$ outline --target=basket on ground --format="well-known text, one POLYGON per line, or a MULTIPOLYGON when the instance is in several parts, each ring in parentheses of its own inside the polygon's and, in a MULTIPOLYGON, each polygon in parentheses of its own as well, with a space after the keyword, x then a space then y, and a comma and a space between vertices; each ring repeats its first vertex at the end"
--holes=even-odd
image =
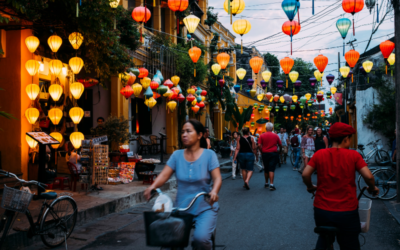
POLYGON ((3 196, 1 203, 1 207, 5 209, 17 212, 24 213, 25 213, 34 195, 26 191, 22 191, 17 189, 11 188, 4 185, 3 196))
POLYGON ((367 198, 361 198, 359 201, 359 214, 361 226, 361 231, 364 233, 368 232, 370 224, 370 218, 371 212, 372 200, 367 198))

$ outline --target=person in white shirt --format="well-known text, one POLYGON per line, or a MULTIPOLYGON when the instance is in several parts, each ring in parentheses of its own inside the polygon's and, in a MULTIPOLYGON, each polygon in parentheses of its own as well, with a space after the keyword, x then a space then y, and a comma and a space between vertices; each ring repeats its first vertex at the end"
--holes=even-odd
POLYGON ((286 160, 288 151, 288 136, 286 132, 285 134, 285 129, 281 127, 280 132, 278 135, 281 141, 282 145, 282 150, 280 156, 280 163, 282 164, 286 164, 286 160))

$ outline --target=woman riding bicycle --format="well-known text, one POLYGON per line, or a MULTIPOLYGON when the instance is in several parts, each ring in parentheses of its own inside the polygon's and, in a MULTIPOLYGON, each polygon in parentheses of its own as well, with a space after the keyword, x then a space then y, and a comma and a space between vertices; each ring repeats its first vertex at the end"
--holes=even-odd
POLYGON ((190 119, 184 123, 182 130, 182 141, 187 149, 174 151, 163 170, 150 187, 146 190, 144 194, 147 200, 151 197, 151 191, 160 187, 175 173, 178 185, 176 200, 176 205, 180 207, 186 207, 197 194, 201 192, 208 192, 210 196, 209 203, 202 199, 198 199, 188 212, 194 216, 194 222, 195 226, 192 245, 196 249, 212 249, 211 236, 216 227, 217 216, 219 208, 218 201, 218 193, 221 187, 222 179, 220 172, 218 159, 214 151, 206 149, 200 148, 200 141, 203 136, 204 127, 198 120, 190 119), (213 180, 213 186, 210 185, 213 180))

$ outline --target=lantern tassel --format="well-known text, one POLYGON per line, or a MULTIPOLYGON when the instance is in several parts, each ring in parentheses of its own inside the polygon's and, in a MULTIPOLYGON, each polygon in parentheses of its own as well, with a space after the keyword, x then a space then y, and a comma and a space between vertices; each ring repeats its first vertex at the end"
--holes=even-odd
POLYGON ((343 57, 345 53, 345 42, 343 38, 343 57))
POLYGON ((288 88, 288 79, 286 77, 286 88, 288 88))
POLYGON ((153 0, 153 7, 156 7, 156 3, 155 0, 153 0))
POLYGON ((300 24, 299 9, 298 11, 298 23, 300 24))
POLYGON ((216 86, 218 86, 217 81, 217 77, 216 80, 216 86))
POLYGON ((367 78, 367 83, 369 83, 369 75, 367 78))
POLYGON ((393 69, 391 69, 391 76, 393 76, 393 69))
POLYGON ((79 5, 77 1, 76 6, 76 17, 79 17, 79 5))
MULTIPOLYGON (((177 33, 179 36, 179 16, 177 16, 177 33)), ((178 15, 178 14, 177 13, 177 15, 178 15)))
POLYGON ((243 39, 241 39, 241 54, 243 54, 243 39))
POLYGON ((352 73, 352 82, 354 82, 354 77, 353 79, 354 75, 352 73))
POLYGON ((377 2, 377 23, 379 23, 379 7, 377 2))
POLYGON ((387 65, 385 65, 386 73, 387 76, 387 65))
POLYGON ((114 31, 116 28, 116 16, 114 14, 114 31))
POLYGON ((194 77, 196 77, 196 68, 194 68, 194 77))
POLYGON ((230 16, 230 23, 232 26, 232 17, 231 8, 231 4, 229 0, 228 9, 228 13, 230 16))
POLYGON ((353 16, 353 36, 355 36, 355 32, 354 19, 354 14, 353 16))
POLYGON ((291 45, 291 56, 292 54, 292 35, 293 37, 292 32, 292 24, 290 27, 290 31, 291 45))

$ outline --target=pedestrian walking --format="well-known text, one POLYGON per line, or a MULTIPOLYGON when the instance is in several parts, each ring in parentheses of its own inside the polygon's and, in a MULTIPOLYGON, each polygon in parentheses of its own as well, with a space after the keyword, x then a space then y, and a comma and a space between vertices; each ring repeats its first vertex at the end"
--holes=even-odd
POLYGON ((258 141, 260 136, 261 135, 257 134, 253 138, 255 142, 255 144, 257 148, 257 152, 256 152, 258 161, 255 161, 255 165, 259 170, 259 172, 262 172, 264 169, 262 161, 262 158, 261 153, 257 146, 258 141))
MULTIPOLYGON (((338 122, 331 126, 330 132, 334 147, 317 151, 305 168, 302 177, 308 192, 315 194, 314 205, 314 218, 316 226, 335 227, 339 229, 336 235, 337 241, 341 249, 347 249, 351 250, 360 249, 359 235, 361 231, 359 214, 358 209, 357 189, 355 181, 356 171, 362 176, 368 186, 367 191, 372 194, 378 194, 379 190, 375 185, 375 180, 367 165, 358 152, 354 150, 349 150, 352 135, 356 133, 355 129, 348 125, 340 122, 338 122), (317 171, 317 180, 318 186, 313 185, 311 178, 314 171, 317 171)), ((330 249, 326 241, 326 237, 320 235, 317 242, 315 249, 330 249)))
POLYGON ((252 176, 254 167, 254 163, 257 149, 254 141, 250 135, 249 127, 242 128, 242 136, 238 137, 236 149, 234 157, 234 161, 238 160, 241 168, 244 183, 243 187, 249 190, 249 182, 252 176))
POLYGON ((302 172, 307 165, 309 160, 310 160, 314 153, 315 149, 315 144, 313 134, 313 128, 312 126, 308 126, 306 132, 306 133, 303 137, 301 142, 302 156, 303 154, 304 163, 303 167, 298 171, 302 172))
POLYGON ((315 152, 316 152, 322 149, 328 148, 328 141, 327 137, 323 135, 322 130, 321 128, 317 128, 317 130, 315 140, 315 152))
POLYGON ((194 216, 193 248, 198 249, 212 249, 212 234, 216 227, 218 213, 219 209, 218 200, 218 194, 220 190, 222 182, 220 171, 218 158, 214 151, 200 148, 200 140, 204 132, 204 127, 199 121, 192 119, 186 121, 183 125, 181 136, 184 145, 187 149, 176 150, 171 156, 166 165, 150 187, 145 190, 144 195, 148 201, 151 196, 151 191, 163 186, 174 173, 178 183, 177 187, 176 205, 182 207, 187 207, 192 199, 200 192, 207 192, 210 196, 209 200, 202 199, 198 199, 192 208, 186 211, 194 216))
POLYGON ((279 158, 278 147, 279 145, 279 153, 282 149, 282 144, 280 139, 278 135, 273 132, 273 124, 269 122, 266 125, 266 133, 263 133, 258 141, 258 145, 259 149, 262 153, 262 157, 264 165, 265 188, 269 187, 272 192, 276 190, 274 183, 274 173, 276 168, 276 164, 279 162, 279 158))
POLYGON ((288 152, 288 136, 285 132, 285 130, 284 128, 280 128, 280 133, 278 135, 281 141, 282 145, 282 150, 279 156, 280 156, 280 164, 286 164, 286 160, 288 152))
POLYGON ((237 171, 239 171, 241 177, 242 177, 242 173, 240 173, 238 161, 233 159, 235 154, 236 148, 237 147, 238 131, 237 133, 236 131, 232 133, 232 139, 230 144, 231 154, 230 156, 232 161, 232 180, 235 180, 236 178, 237 171))
POLYGON ((294 134, 290 140, 291 148, 292 146, 293 153, 295 156, 295 162, 293 170, 295 171, 299 170, 299 166, 300 154, 301 147, 300 149, 301 141, 301 137, 299 133, 299 129, 297 127, 294 131, 294 134))

